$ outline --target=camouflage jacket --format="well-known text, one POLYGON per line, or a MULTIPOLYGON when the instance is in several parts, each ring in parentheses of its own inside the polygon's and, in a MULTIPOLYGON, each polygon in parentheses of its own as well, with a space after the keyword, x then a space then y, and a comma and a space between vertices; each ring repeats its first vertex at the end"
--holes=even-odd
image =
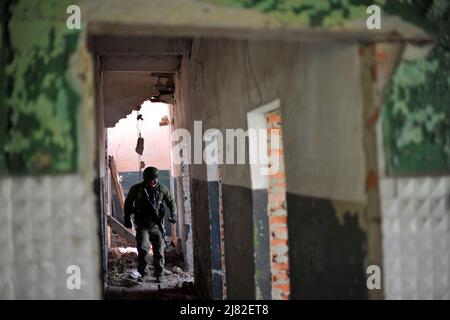
POLYGON ((148 198, 149 194, 144 185, 143 181, 131 187, 124 204, 124 209, 125 221, 130 221, 132 213, 134 216, 134 221, 137 226, 148 226, 160 219, 163 223, 165 216, 164 202, 169 209, 171 218, 176 219, 176 205, 172 195, 168 188, 158 182, 154 190, 155 200, 155 208, 152 207, 150 199, 148 198))

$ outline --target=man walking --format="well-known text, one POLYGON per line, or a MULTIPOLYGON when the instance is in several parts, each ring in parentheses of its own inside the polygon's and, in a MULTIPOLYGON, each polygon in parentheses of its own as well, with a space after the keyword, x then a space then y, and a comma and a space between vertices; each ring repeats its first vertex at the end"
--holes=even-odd
POLYGON ((136 228, 136 238, 138 254, 138 271, 141 275, 140 280, 143 282, 148 274, 147 267, 149 259, 149 248, 151 243, 153 250, 153 256, 154 274, 157 283, 161 283, 161 278, 164 268, 164 239, 161 226, 164 226, 165 211, 163 203, 165 202, 170 211, 169 222, 173 224, 176 223, 176 206, 173 197, 168 188, 158 182, 159 170, 154 167, 147 167, 143 173, 143 181, 131 187, 124 204, 125 227, 132 228, 131 215, 134 214, 134 221, 136 228))

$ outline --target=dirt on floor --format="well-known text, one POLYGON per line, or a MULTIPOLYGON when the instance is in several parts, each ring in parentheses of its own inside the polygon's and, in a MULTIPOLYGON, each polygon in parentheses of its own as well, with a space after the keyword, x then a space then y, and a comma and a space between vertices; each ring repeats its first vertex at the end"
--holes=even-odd
POLYGON ((144 282, 137 281, 137 249, 133 247, 127 247, 128 244, 116 235, 112 235, 111 247, 108 251, 108 263, 106 297, 108 299, 196 299, 195 291, 193 273, 184 270, 183 256, 180 249, 172 243, 165 251, 165 259, 166 263, 161 283, 156 283, 155 278, 151 276, 153 273, 153 265, 152 256, 149 265, 150 277, 144 282))

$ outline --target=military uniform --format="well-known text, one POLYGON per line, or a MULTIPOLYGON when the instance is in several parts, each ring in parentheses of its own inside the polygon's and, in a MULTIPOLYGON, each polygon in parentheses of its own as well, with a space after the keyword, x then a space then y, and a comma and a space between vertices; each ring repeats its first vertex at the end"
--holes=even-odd
POLYGON ((149 259, 149 249, 151 243, 153 250, 153 260, 155 275, 158 279, 162 275, 164 264, 164 240, 161 232, 158 227, 158 218, 164 226, 165 213, 163 203, 165 202, 170 211, 170 220, 173 224, 176 219, 176 207, 175 202, 168 188, 161 184, 157 183, 155 187, 151 187, 142 182, 131 187, 124 204, 125 226, 131 226, 131 215, 134 214, 134 221, 136 228, 136 238, 138 254, 138 272, 143 276, 147 275, 147 267, 149 259))

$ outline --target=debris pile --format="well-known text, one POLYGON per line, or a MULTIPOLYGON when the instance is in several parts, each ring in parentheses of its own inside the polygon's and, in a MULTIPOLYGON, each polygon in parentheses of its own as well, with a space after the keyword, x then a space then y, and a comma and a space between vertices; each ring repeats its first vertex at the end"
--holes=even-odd
POLYGON ((129 276, 137 267, 137 250, 134 248, 112 247, 108 252, 108 263, 107 282, 109 285, 120 286, 132 286, 137 284, 136 280, 129 276))
MULTIPOLYGON (((119 287, 133 287, 137 286, 141 287, 147 284, 139 281, 137 270, 137 249, 133 247, 119 246, 125 244, 118 235, 112 234, 111 241, 112 246, 108 251, 108 261, 107 282, 108 286, 119 287)), ((193 290, 193 273, 184 271, 183 255, 181 251, 181 245, 174 246, 173 242, 169 247, 165 249, 165 269, 163 275, 163 283, 165 289, 181 289, 189 291, 193 290)), ((148 267, 151 276, 153 274, 153 260, 151 256, 148 267)), ((150 283, 153 278, 150 276, 150 283)))
POLYGON ((165 249, 164 253, 165 259, 165 267, 171 270, 175 267, 180 267, 178 268, 184 269, 185 268, 183 255, 181 248, 181 244, 178 244, 176 247, 173 242, 171 242, 169 247, 165 249))
POLYGON ((116 232, 112 231, 111 234, 111 248, 120 247, 124 248, 129 247, 129 243, 121 237, 116 232))

